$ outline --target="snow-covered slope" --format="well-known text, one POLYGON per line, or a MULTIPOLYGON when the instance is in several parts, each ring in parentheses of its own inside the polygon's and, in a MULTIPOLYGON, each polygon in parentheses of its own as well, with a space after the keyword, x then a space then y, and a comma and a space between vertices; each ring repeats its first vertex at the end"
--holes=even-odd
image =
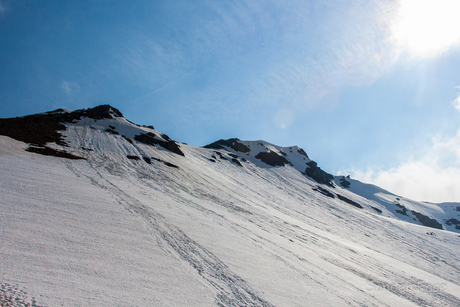
POLYGON ((202 149, 179 143, 150 127, 141 127, 128 122, 119 111, 106 105, 94 109, 72 112, 63 110, 0 123, 0 138, 0 260, 0 296, 25 291, 23 300, 49 306, 421 306, 458 306, 460 302, 460 236, 441 221, 446 230, 421 226, 419 222, 395 212, 395 200, 403 207, 433 218, 448 217, 436 212, 449 206, 413 202, 385 191, 348 179, 350 186, 344 189, 342 178, 333 178, 318 167, 301 148, 276 146, 263 141, 221 140, 202 149))
POLYGON ((434 228, 440 229, 444 229, 456 232, 460 232, 460 203, 447 203, 437 204, 425 202, 417 202, 401 196, 398 196, 390 192, 370 184, 365 184, 348 177, 336 176, 335 181, 336 184, 345 188, 354 193, 363 197, 377 205, 378 204, 382 206, 392 213, 390 216, 412 223, 423 225, 434 228))

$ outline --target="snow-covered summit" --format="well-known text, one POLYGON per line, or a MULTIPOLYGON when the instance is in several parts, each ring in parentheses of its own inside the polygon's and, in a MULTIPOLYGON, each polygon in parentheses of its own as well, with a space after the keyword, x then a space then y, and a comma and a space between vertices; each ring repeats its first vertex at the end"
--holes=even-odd
POLYGON ((304 150, 297 146, 281 147, 262 140, 254 141, 243 141, 233 137, 232 139, 220 140, 205 146, 203 148, 220 149, 224 149, 249 160, 256 165, 260 167, 273 167, 289 165, 293 167, 300 172, 312 178, 319 183, 333 186, 332 182, 333 176, 325 172, 318 167, 316 162, 310 159, 304 150))
POLYGON ((47 155, 52 155, 75 159, 84 158, 69 152, 68 148, 73 152, 78 151, 76 144, 72 144, 72 139, 65 136, 65 131, 68 131, 69 127, 87 127, 122 137, 132 143, 133 139, 139 142, 152 145, 158 145, 177 154, 183 155, 177 142, 171 140, 168 136, 157 131, 151 126, 141 126, 134 124, 126 119, 119 110, 109 105, 101 105, 93 108, 71 111, 63 109, 58 109, 54 111, 21 117, 5 119, 0 119, 0 134, 8 136, 19 141, 31 144, 28 150, 47 155), (54 145, 60 146, 58 150, 54 145))

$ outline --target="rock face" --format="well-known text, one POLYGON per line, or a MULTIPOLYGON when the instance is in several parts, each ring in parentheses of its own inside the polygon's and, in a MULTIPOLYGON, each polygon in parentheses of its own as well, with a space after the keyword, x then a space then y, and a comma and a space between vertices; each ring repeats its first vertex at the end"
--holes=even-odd
POLYGON ((279 155, 275 152, 271 151, 273 152, 261 152, 256 155, 255 158, 259 159, 263 162, 271 166, 283 166, 291 163, 284 157, 279 155))
POLYGON ((445 223, 450 226, 454 224, 456 225, 455 228, 459 230, 460 230, 460 221, 456 220, 458 219, 450 218, 452 219, 447 220, 445 223))
POLYGON ((97 120, 106 119, 112 119, 115 117, 123 117, 122 113, 116 109, 108 105, 102 105, 94 108, 79 110, 71 112, 62 109, 58 109, 50 112, 14 118, 0 119, 0 134, 8 136, 19 141, 44 147, 48 143, 55 143, 62 146, 67 146, 67 143, 63 139, 60 131, 66 130, 65 123, 72 123, 84 117, 91 118, 97 120))
POLYGON ((354 201, 339 194, 337 194, 337 197, 341 200, 358 208, 362 209, 363 207, 361 205, 354 201))
POLYGON ((305 151, 301 148, 299 148, 298 151, 298 153, 306 157, 307 158, 309 158, 305 151))
MULTIPOLYGON (((4 119, 0 119, 0 135, 4 135, 31 145, 27 151, 38 153, 44 155, 50 155, 58 157, 73 159, 84 159, 70 153, 52 148, 47 145, 49 143, 54 143, 60 146, 68 147, 68 145, 62 135, 62 131, 66 130, 66 124, 75 123, 83 118, 88 118, 97 121, 107 119, 123 118, 123 114, 115 108, 109 105, 102 105, 92 108, 72 111, 61 109, 43 113, 21 117, 4 119)), ((176 141, 171 140, 166 134, 161 134, 160 138, 156 138, 154 133, 142 133, 134 137, 134 139, 145 144, 154 145, 159 145, 168 150, 179 155, 184 156, 184 155, 176 141)), ((115 126, 109 125, 104 131, 111 134, 116 135, 120 135, 115 126)), ((127 140, 132 143, 132 139, 122 136, 127 140)))
POLYGON ((241 143, 239 139, 235 138, 230 138, 232 139, 224 140, 222 139, 208 145, 204 146, 204 148, 217 149, 225 149, 224 145, 225 146, 231 148, 236 151, 239 152, 245 153, 249 153, 250 149, 245 145, 241 143))
MULTIPOLYGON (((242 141, 237 138, 233 138, 225 140, 220 140, 205 146, 203 148, 216 149, 222 149, 233 153, 229 155, 236 158, 235 154, 241 156, 242 153, 254 163, 258 160, 271 167, 282 167, 288 165, 292 166, 300 172, 316 181, 317 183, 324 184, 330 187, 334 187, 333 181, 334 177, 317 166, 317 163, 311 160, 303 149, 296 146, 284 147, 274 145, 264 141, 242 141)), ((346 180, 343 184, 349 184, 346 180)))
POLYGON ((437 229, 443 229, 442 225, 437 221, 434 219, 429 218, 429 217, 418 212, 411 210, 412 214, 425 226, 437 229))
POLYGON ((333 187, 333 185, 332 181, 334 177, 330 174, 327 173, 317 166, 317 162, 311 161, 307 163, 308 166, 305 171, 305 174, 313 179, 317 182, 323 184, 325 184, 331 187, 333 187))
POLYGON ((174 141, 168 138, 170 140, 166 141, 163 141, 159 139, 155 138, 155 134, 150 132, 147 132, 149 133, 137 135, 133 138, 137 141, 148 145, 159 145, 166 149, 179 155, 184 156, 184 154, 180 149, 178 144, 174 141))
POLYGON ((344 175, 340 180, 340 185, 345 188, 349 188, 351 183, 345 179, 344 175))

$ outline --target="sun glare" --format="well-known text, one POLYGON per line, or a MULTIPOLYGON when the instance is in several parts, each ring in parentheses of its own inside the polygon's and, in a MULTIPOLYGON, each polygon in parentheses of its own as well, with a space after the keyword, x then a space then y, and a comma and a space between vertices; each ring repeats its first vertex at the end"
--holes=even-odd
POLYGON ((408 52, 411 56, 418 57, 431 57, 436 56, 447 50, 460 42, 460 20, 459 16, 460 10, 460 0, 401 0, 398 12, 392 30, 393 36, 399 47, 408 52))

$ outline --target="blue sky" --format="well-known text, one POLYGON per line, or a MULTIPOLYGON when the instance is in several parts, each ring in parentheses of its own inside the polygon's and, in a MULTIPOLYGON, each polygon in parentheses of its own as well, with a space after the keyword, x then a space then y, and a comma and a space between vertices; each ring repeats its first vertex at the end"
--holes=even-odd
POLYGON ((202 146, 221 138, 237 137, 244 140, 262 139, 281 146, 300 145, 325 171, 349 175, 362 181, 375 183, 392 191, 418 200, 437 201, 460 201, 460 91, 460 23, 455 15, 460 6, 457 0, 345 1, 112 1, 106 0, 76 1, 0 0, 0 117, 13 117, 60 108, 77 109, 111 103, 133 122, 150 125, 178 140, 196 146, 202 146))

